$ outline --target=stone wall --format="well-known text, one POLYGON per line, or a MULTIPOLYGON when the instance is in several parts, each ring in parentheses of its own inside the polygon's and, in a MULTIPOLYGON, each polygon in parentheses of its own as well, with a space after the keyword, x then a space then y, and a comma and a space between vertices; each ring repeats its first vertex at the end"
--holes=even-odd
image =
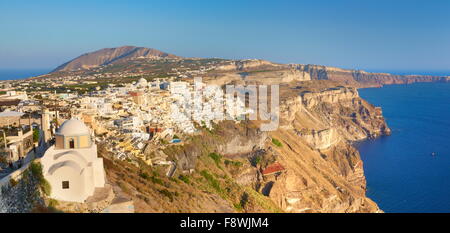
POLYGON ((39 183, 37 179, 33 175, 30 171, 27 166, 22 169, 18 170, 14 173, 2 179, 2 183, 0 186, 0 213, 22 213, 31 212, 33 208, 37 205, 44 205, 44 201, 40 192, 39 183))
POLYGON ((0 127, 2 127, 12 125, 19 126, 19 122, 22 123, 28 122, 28 120, 20 120, 20 118, 19 116, 15 116, 13 117, 0 117, 0 127))

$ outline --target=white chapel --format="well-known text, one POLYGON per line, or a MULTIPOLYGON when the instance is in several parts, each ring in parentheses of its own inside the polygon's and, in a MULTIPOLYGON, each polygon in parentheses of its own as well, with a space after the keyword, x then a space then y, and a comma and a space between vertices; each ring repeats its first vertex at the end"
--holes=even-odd
POLYGON ((82 121, 73 118, 64 122, 58 129, 55 134, 55 144, 48 148, 41 160, 44 176, 51 186, 51 193, 50 197, 61 201, 78 202, 84 202, 88 197, 93 195, 96 188, 101 188, 105 186, 105 175, 102 158, 97 157, 97 147, 95 143, 92 139, 90 130, 82 121))

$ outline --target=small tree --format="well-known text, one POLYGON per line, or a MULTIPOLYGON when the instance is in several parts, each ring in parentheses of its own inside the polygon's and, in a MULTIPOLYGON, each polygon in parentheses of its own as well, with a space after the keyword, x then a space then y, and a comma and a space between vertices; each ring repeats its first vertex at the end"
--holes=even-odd
POLYGON ((33 176, 38 180, 40 189, 41 189, 43 193, 47 196, 49 196, 51 192, 51 188, 50 184, 44 177, 41 163, 37 162, 32 162, 30 165, 30 169, 33 176))
POLYGON ((33 128, 33 142, 35 142, 35 143, 39 141, 39 133, 40 135, 39 129, 35 128, 34 130, 33 128))
POLYGON ((247 207, 246 206, 249 202, 249 197, 248 193, 244 192, 242 196, 241 195, 240 206, 243 208, 247 207))

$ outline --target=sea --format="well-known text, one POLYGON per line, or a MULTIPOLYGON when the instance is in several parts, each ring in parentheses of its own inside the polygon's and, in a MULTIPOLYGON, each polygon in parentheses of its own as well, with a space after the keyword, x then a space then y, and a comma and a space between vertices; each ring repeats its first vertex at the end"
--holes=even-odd
POLYGON ((367 180, 367 196, 376 202, 382 210, 388 213, 427 213, 431 212, 446 213, 450 212, 450 83, 418 83, 406 85, 390 85, 379 88, 359 89, 360 96, 376 106, 381 106, 388 125, 392 130, 392 135, 362 142, 356 144, 361 154, 367 180))
POLYGON ((41 68, 43 69, 0 69, 0 80, 12 80, 23 79, 31 77, 45 74, 49 73, 52 69, 45 69, 41 68))

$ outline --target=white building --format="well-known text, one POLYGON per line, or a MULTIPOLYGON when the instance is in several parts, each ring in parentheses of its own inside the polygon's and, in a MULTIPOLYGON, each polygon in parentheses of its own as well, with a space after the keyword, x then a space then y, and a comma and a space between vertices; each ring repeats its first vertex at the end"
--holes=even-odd
POLYGON ((142 119, 136 116, 132 116, 124 118, 123 118, 116 120, 115 121, 115 125, 117 125, 120 129, 125 130, 134 131, 139 129, 143 124, 143 123, 142 119))
POLYGON ((187 82, 183 82, 179 81, 181 82, 171 82, 170 85, 170 91, 172 95, 177 94, 183 95, 184 94, 188 92, 189 92, 188 85, 188 83, 187 82))
POLYGON ((142 78, 141 77, 135 85, 136 88, 147 88, 148 86, 148 81, 146 79, 142 78))
POLYGON ((61 201, 80 202, 84 202, 88 197, 93 195, 96 188, 104 187, 105 183, 105 176, 102 158, 97 158, 97 147, 91 137, 91 133, 88 127, 81 121, 77 119, 72 119, 64 122, 58 130, 55 135, 56 140, 55 144, 48 149, 41 160, 44 176, 51 185, 51 193, 50 197, 61 201))
POLYGON ((6 94, 2 95, 0 95, 0 99, 6 100, 17 99, 24 100, 28 100, 28 96, 27 96, 26 92, 16 91, 7 91, 6 94))

